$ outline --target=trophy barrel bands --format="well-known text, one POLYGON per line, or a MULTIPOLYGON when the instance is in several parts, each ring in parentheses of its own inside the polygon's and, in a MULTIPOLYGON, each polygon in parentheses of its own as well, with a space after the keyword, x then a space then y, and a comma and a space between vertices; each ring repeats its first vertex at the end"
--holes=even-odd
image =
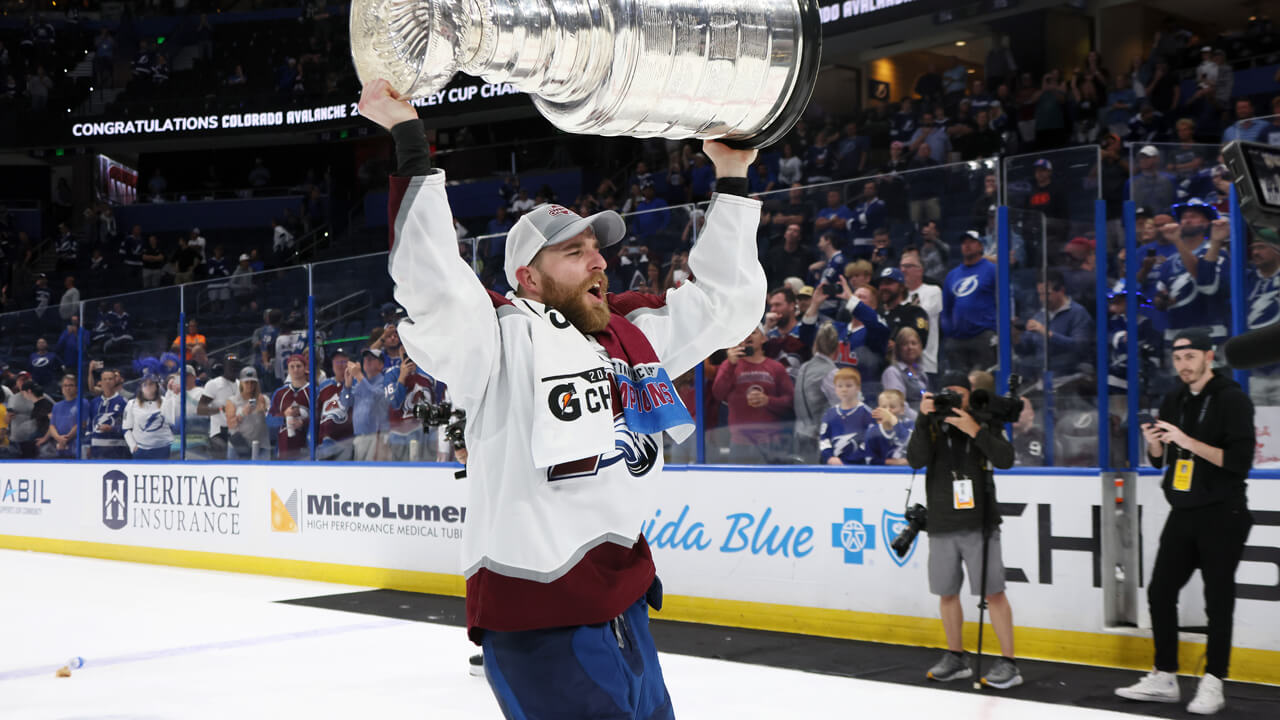
POLYGON ((534 104, 554 125, 568 132, 608 135, 719 138, 737 147, 761 147, 780 139, 795 124, 808 103, 821 57, 821 38, 816 0, 605 0, 604 9, 612 17, 613 57, 602 80, 572 102, 535 94, 534 104))

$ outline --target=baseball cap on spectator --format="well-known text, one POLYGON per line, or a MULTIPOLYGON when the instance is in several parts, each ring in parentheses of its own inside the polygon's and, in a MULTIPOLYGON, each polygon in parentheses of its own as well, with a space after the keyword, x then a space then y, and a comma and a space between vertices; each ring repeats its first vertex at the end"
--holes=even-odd
POLYGON ((1051 161, 1045 158, 1039 158, 1034 163, 1034 168, 1041 169, 1052 170, 1053 167, 1051 161))
POLYGON ((1096 242, 1094 239, 1083 236, 1076 236, 1067 243, 1067 249, 1070 250, 1073 246, 1086 248, 1091 250, 1096 248, 1096 242))
POLYGON ((1172 209, 1177 220, 1181 221, 1185 212, 1190 211, 1198 211, 1205 217, 1210 220, 1217 220, 1220 216, 1218 210, 1212 205, 1208 204, 1199 198, 1190 198, 1185 203, 1175 204, 1172 209))
POLYGON ((1251 248, 1255 246, 1261 245, 1269 247, 1274 250, 1280 252, 1280 235, 1272 228, 1255 228, 1253 240, 1250 244, 1251 248))
POLYGON ((367 347, 362 350, 361 357, 370 356, 383 361, 383 353, 381 349, 367 347))
POLYGON ((185 367, 185 373, 189 375, 197 375, 196 371, 193 365, 187 364, 185 367))
POLYGON ((800 289, 796 294, 798 296, 808 297, 812 297, 814 293, 814 287, 807 285, 803 285, 800 289))
POLYGON ((583 232, 589 227, 594 230, 600 250, 620 242, 626 234, 626 225, 619 214, 609 209, 584 218, 568 208, 554 204, 543 204, 524 214, 508 233, 505 248, 505 275, 510 288, 520 288, 515 272, 521 267, 528 266, 543 248, 569 240, 583 232))
POLYGON ((1145 145, 1140 149, 1138 154, 1141 156, 1150 157, 1159 157, 1159 151, 1154 145, 1145 145))
POLYGON ((1211 46, 1205 45, 1207 46, 1202 46, 1200 50, 1201 53, 1210 53, 1214 50, 1211 46))
POLYGON ((877 278, 877 284, 885 281, 896 282, 900 284, 905 284, 905 278, 902 271, 895 267, 885 267, 879 274, 877 278))
POLYGON ((980 233, 976 230, 969 230, 964 233, 961 239, 961 244, 967 240, 972 240, 980 243, 982 242, 980 233))
POLYGON ((255 368, 251 367, 246 367, 240 370, 238 378, 240 380, 251 380, 258 381, 259 379, 255 368))
POLYGON ((242 262, 250 261, 251 257, 247 254, 242 253, 239 257, 239 261, 242 262))
POLYGON ((341 347, 337 347, 330 350, 329 355, 331 359, 336 356, 340 355, 349 359, 351 356, 345 349, 341 347))
POLYGON ((1201 328, 1188 328, 1178 332, 1173 340, 1172 349, 1177 350, 1193 349, 1207 352, 1214 350, 1214 343, 1208 331, 1201 328))
MULTIPOLYGON (((1116 283, 1108 294, 1108 301, 1125 298, 1128 292, 1124 280, 1122 279, 1116 283)), ((1136 293, 1138 305, 1144 307, 1151 307, 1151 302, 1140 290, 1136 293)))
POLYGON ((305 355, 296 353, 289 356, 286 360, 286 366, 291 363, 295 362, 300 362, 307 365, 307 360, 305 355))
POLYGON ((954 371, 950 371, 944 374, 940 383, 940 387, 945 388, 956 386, 961 387, 967 390, 972 390, 971 385, 967 375, 961 372, 954 371))

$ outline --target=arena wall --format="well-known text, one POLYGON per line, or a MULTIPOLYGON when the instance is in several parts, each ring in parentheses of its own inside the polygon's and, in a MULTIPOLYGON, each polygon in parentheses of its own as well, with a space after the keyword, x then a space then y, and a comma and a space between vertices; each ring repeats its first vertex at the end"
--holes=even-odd
MULTIPOLYGON (((454 478, 455 466, 363 466, 318 464, 136 463, 80 463, 0 464, 0 547, 461 595, 458 548, 466 522, 467 481, 454 478)), ((888 546, 898 528, 910 474, 890 469, 873 472, 674 466, 662 475, 641 527, 650 540, 668 598, 659 618, 904 644, 938 646, 943 640, 935 600, 926 587, 927 534, 902 561, 888 546)), ((1152 660, 1149 630, 1104 627, 1102 573, 1101 533, 1103 485, 1097 473, 1058 471, 1050 473, 1012 472, 999 475, 1004 552, 1020 656, 1146 669, 1152 660)), ((1280 685, 1280 625, 1274 622, 1280 602, 1280 480, 1257 480, 1250 484, 1250 503, 1258 519, 1240 568, 1232 677, 1280 685)), ((1167 508, 1153 474, 1138 478, 1144 577, 1149 574, 1167 508)), ((1183 626, 1203 625, 1203 601, 1197 579, 1182 594, 1183 626)), ((1191 672, 1203 664, 1203 635, 1189 634, 1183 643, 1182 668, 1191 672)), ((976 619, 975 602, 965 590, 966 617, 976 619)), ((976 625, 969 622, 969 641, 976 641, 976 625)))

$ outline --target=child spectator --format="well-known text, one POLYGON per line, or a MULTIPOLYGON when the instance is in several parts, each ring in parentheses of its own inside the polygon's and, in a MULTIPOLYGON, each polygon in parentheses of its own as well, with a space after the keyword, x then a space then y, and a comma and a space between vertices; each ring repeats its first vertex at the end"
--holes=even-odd
POLYGON ((870 465, 906 465, 906 446, 914 426, 914 422, 906 417, 908 412, 902 392, 890 389, 882 391, 878 398, 878 407, 871 412, 874 423, 868 428, 864 444, 865 462, 870 465))
POLYGON ((819 427, 819 446, 821 463, 828 465, 844 465, 865 464, 865 452, 862 446, 867 429, 874 423, 872 413, 861 400, 861 374, 851 366, 839 370, 835 373, 834 382, 838 405, 827 410, 819 427))

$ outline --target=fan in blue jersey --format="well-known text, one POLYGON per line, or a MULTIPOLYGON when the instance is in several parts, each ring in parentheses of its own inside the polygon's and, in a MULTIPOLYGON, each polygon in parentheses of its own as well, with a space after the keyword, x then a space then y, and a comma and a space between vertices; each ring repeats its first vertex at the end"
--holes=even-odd
POLYGON ((969 231, 962 237, 961 250, 963 263, 950 271, 943 284, 943 310, 940 321, 943 338, 948 338, 946 365, 967 373, 974 368, 985 369, 996 363, 996 351, 993 343, 996 335, 996 313, 997 273, 995 264, 984 258, 981 239, 977 231, 969 231))
POLYGON ((874 422, 867 431, 864 446, 865 462, 869 465, 907 465, 906 448, 915 423, 909 419, 904 396, 902 391, 891 389, 882 391, 878 397, 878 407, 871 412, 874 422))
POLYGON ((862 446, 867 430, 874 422, 871 411, 861 400, 861 377, 857 370, 850 368, 842 368, 835 373, 834 382, 838 405, 827 410, 819 427, 819 446, 821 463, 831 465, 846 465, 865 464, 865 454, 862 446))
POLYGON ((119 392, 122 382, 120 373, 113 369, 104 369, 101 374, 99 384, 102 393, 91 401, 89 410, 90 446, 90 457, 96 459, 124 459, 130 456, 128 447, 124 438, 123 418, 126 400, 119 392))
MULTIPOLYGON (((1111 395, 1122 398, 1127 391, 1128 338, 1127 295, 1122 282, 1108 297, 1108 346, 1109 368, 1108 383, 1111 395)), ((1156 368, 1162 355, 1162 338, 1149 317, 1145 313, 1151 303, 1139 292, 1138 296, 1139 314, 1136 320, 1139 358, 1139 387, 1148 391, 1155 378, 1156 368)), ((1127 413, 1127 403, 1121 415, 1127 413)))
MULTIPOLYGON (((846 263, 845 257, 842 251, 844 243, 838 234, 831 232, 822 234, 818 242, 818 247, 822 258, 810 265, 810 272, 816 274, 813 284, 815 288, 826 286, 829 299, 835 295, 834 288, 838 287, 839 280, 843 275, 846 263)), ((825 307, 820 307, 819 311, 825 314, 833 315, 836 309, 835 301, 828 300, 825 307)))
MULTIPOLYGON (((1280 239, 1274 229, 1262 228, 1257 230, 1250 248, 1250 266, 1246 275, 1247 309, 1247 326, 1250 330, 1280 323, 1280 239)), ((1257 406, 1280 406, 1280 363, 1256 369, 1250 374, 1249 389, 1251 398, 1257 406)))
POLYGON ((1229 294, 1225 245, 1230 233, 1229 224, 1220 218, 1216 209, 1200 200, 1192 200, 1174 207, 1179 223, 1169 224, 1160 229, 1168 239, 1177 243, 1179 253, 1156 267, 1151 274, 1157 288, 1156 308, 1168 311, 1168 327, 1165 339, 1170 341, 1177 331, 1188 328, 1206 328, 1215 342, 1222 342, 1227 334, 1226 322, 1229 317, 1229 294))

